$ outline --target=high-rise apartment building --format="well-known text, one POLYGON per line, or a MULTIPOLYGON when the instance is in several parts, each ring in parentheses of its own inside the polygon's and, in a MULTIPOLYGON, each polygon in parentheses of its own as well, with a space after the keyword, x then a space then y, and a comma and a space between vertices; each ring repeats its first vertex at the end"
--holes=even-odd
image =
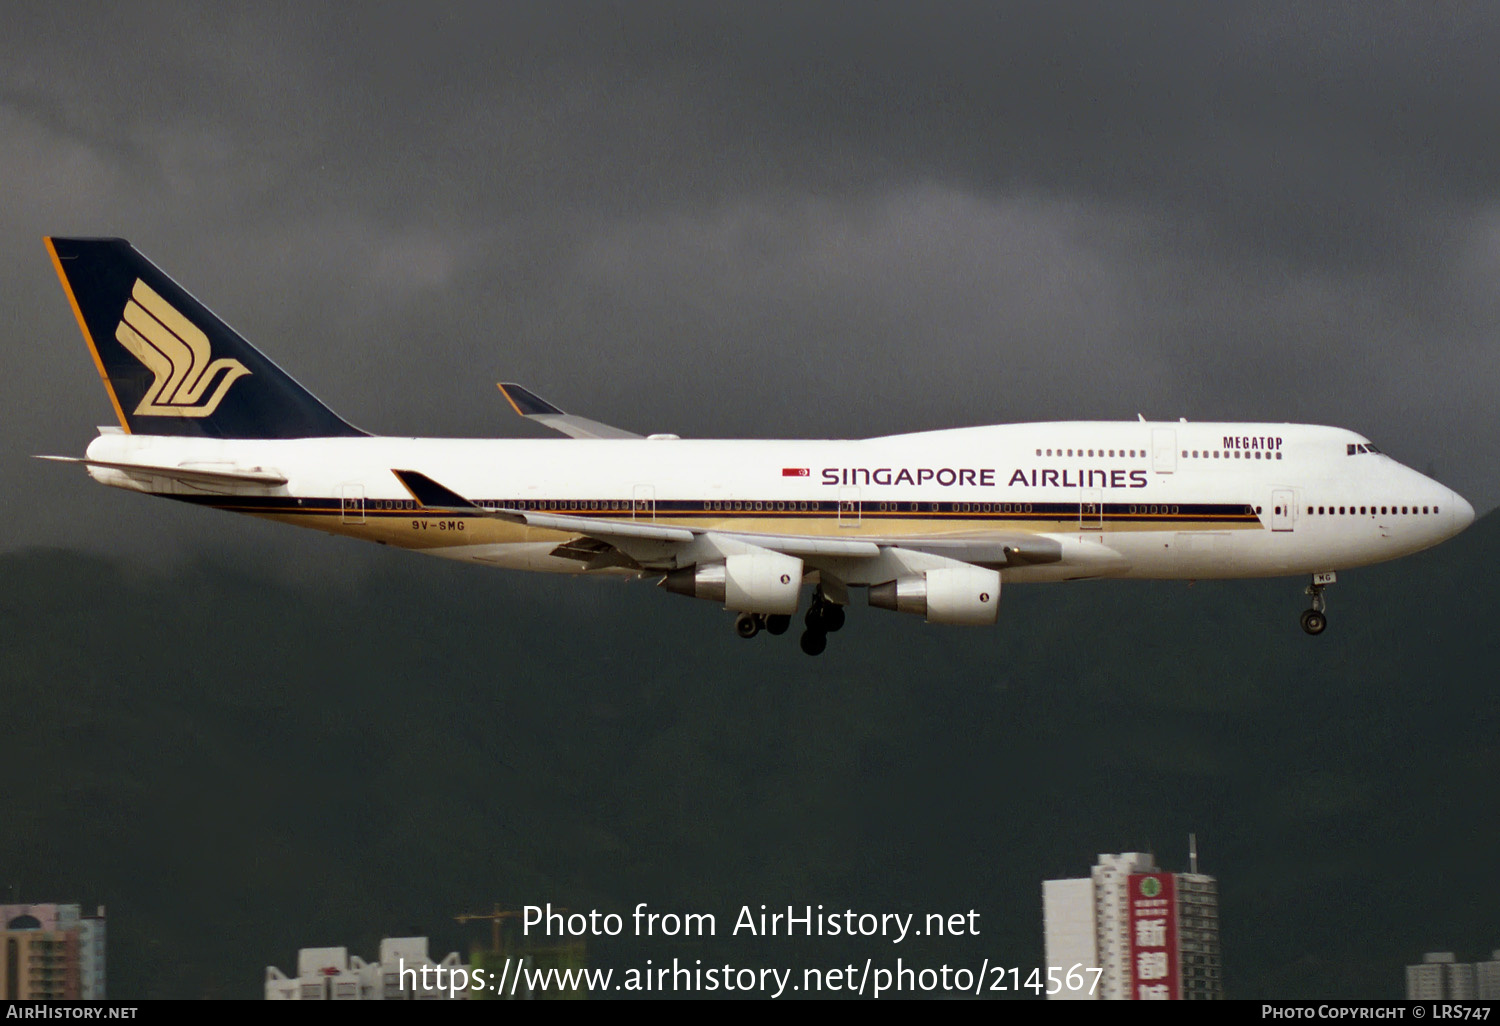
POLYGON ((1449 1000, 1500 999, 1500 950, 1494 950, 1490 961, 1471 963, 1459 963, 1454 952, 1429 952, 1424 955, 1422 964, 1406 966, 1406 997, 1411 1000, 1449 1000))
POLYGON ((1137 1000, 1214 999, 1223 998, 1216 879, 1196 872, 1196 855, 1192 856, 1193 873, 1164 872, 1149 853, 1101 854, 1088 877, 1043 881, 1043 905, 1047 968, 1057 967, 1063 975, 1076 966, 1101 969, 1097 986, 1051 994, 1052 999, 1137 1000))
POLYGON ((0 1000, 99 1000, 105 998, 105 912, 101 906, 93 916, 84 916, 78 904, 0 904, 0 1000))

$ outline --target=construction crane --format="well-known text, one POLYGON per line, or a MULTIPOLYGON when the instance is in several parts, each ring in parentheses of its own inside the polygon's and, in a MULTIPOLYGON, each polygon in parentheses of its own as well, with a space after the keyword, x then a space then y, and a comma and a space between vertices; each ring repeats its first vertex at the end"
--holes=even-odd
MULTIPOLYGON (((490 920, 492 928, 492 945, 490 951, 498 953, 501 949, 501 932, 502 924, 505 919, 519 917, 524 913, 520 910, 503 909, 497 902, 490 913, 466 913, 455 915, 455 920, 461 924, 466 924, 471 921, 480 920, 490 920)), ((556 909, 555 911, 566 912, 566 909, 556 909)))

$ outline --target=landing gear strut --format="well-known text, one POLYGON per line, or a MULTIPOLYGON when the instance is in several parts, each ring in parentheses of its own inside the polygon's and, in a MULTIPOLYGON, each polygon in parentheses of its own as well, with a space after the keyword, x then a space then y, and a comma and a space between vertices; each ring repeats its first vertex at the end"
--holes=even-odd
POLYGON ((1327 628, 1326 603, 1323 593, 1327 586, 1336 581, 1336 575, 1331 572, 1314 574, 1306 592, 1311 598, 1311 607, 1302 614, 1300 619, 1301 627, 1307 634, 1315 636, 1320 634, 1327 628))

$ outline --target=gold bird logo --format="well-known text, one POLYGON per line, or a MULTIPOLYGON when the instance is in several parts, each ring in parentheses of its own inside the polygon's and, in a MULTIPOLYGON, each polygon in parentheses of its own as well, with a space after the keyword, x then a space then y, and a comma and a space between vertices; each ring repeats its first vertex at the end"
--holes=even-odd
POLYGON ((116 339, 154 374, 154 381, 133 413, 141 416, 208 417, 216 410, 234 381, 251 373, 237 360, 226 358, 212 360, 209 338, 141 280, 137 279, 116 331, 116 339), (206 400, 204 396, 217 377, 217 387, 206 400))

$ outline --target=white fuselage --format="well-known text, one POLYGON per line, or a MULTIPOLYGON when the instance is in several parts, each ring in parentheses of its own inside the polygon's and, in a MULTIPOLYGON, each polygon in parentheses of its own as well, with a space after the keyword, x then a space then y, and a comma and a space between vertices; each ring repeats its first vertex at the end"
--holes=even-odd
MULTIPOLYGON (((1374 563, 1427 548, 1465 528, 1473 519, 1473 508, 1449 488, 1368 448, 1367 438, 1343 429, 1291 424, 1054 422, 953 429, 848 441, 617 439, 470 440, 369 437, 287 440, 227 440, 104 433, 89 446, 88 458, 104 462, 274 470, 287 484, 202 485, 96 466, 89 472, 105 483, 462 559, 521 569, 579 573, 580 560, 554 554, 569 532, 421 509, 391 470, 417 470, 482 506, 556 511, 591 518, 698 527, 754 535, 865 539, 892 545, 941 545, 949 557, 983 563, 998 539, 1037 538, 1056 556, 1001 568, 1006 581, 1058 580, 1088 577, 1175 578, 1255 577, 1313 573, 1374 563)), ((836 568, 850 584, 868 584, 853 563, 836 568)))

